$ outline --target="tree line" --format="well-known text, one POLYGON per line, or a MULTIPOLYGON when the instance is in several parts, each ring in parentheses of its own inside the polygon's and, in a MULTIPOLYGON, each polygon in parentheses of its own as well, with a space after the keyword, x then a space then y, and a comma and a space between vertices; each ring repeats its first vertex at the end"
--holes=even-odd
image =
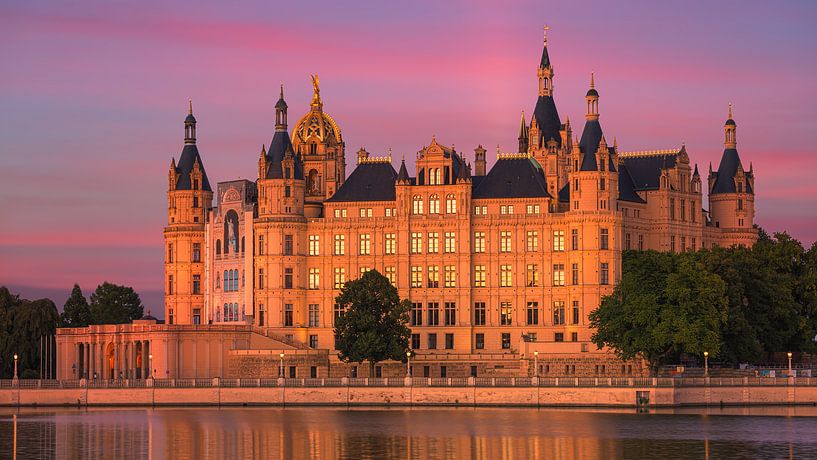
POLYGON ((90 297, 90 302, 85 298, 79 285, 75 284, 61 314, 52 300, 46 298, 35 300, 22 299, 18 294, 12 294, 8 288, 0 286, 0 378, 12 378, 14 370, 14 354, 18 355, 18 377, 23 378, 40 378, 40 366, 43 359, 50 359, 52 368, 56 361, 53 342, 43 339, 55 335, 57 327, 83 327, 94 324, 113 324, 128 323, 143 316, 144 308, 138 294, 130 287, 104 282, 97 287, 90 297), (41 346, 41 337, 45 342, 41 346))
POLYGON ((673 253, 650 251, 624 251, 623 256, 622 278, 611 295, 604 297, 599 307, 590 316, 590 324, 595 330, 592 340, 599 347, 609 347, 626 360, 642 356, 654 369, 663 364, 676 363, 685 357, 700 358, 704 353, 726 364, 757 363, 776 352, 815 352, 817 328, 817 242, 807 251, 802 244, 785 233, 770 236, 761 230, 758 242, 751 248, 736 247, 704 249, 693 252, 673 253))

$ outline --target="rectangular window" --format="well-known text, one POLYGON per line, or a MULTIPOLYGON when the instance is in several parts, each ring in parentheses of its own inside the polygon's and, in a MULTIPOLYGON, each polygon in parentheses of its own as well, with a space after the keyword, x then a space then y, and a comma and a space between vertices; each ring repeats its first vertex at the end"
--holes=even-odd
POLYGON ((412 335, 411 333, 411 347, 414 351, 415 350, 420 348, 420 334, 413 333, 412 335))
POLYGON ((293 287, 293 269, 291 268, 285 268, 284 275, 284 288, 287 289, 292 289, 293 287))
POLYGON ((571 232, 571 249, 574 250, 578 250, 579 248, 579 238, 578 229, 572 229, 571 232))
POLYGON ((599 283, 602 285, 608 285, 609 283, 609 264, 605 262, 600 264, 600 274, 599 283))
POLYGON ((484 253, 486 244, 485 239, 485 232, 474 232, 474 253, 484 253))
POLYGON ((319 289, 320 283, 320 269, 315 267, 309 268, 308 289, 319 289))
POLYGON ((513 282, 512 277, 512 266, 508 264, 509 265, 500 265, 500 287, 512 287, 513 282))
POLYGON ((396 286, 396 267, 394 266, 386 266, 385 269, 385 275, 389 281, 390 281, 393 286, 396 286))
POLYGON ((429 333, 427 337, 427 341, 428 349, 432 349, 432 350, 437 348, 437 334, 435 333, 429 333))
POLYGON ((371 249, 371 234, 359 234, 359 255, 370 255, 371 249))
MULTIPOLYGON (((312 333, 309 337, 309 347, 315 349, 319 348, 318 347, 318 335, 312 333)), ((311 374, 312 378, 316 378, 317 376, 317 369, 314 365, 311 368, 311 374)))
MULTIPOLYGON (((259 268, 258 275, 258 288, 260 289, 264 289, 264 270, 263 268, 259 268)), ((225 291, 226 289, 226 280, 225 282, 225 291)))
POLYGON ((605 250, 609 249, 609 230, 606 228, 601 228, 600 231, 600 249, 605 250))
POLYGON ((564 270, 565 272, 564 264, 553 264, 553 286, 565 286, 565 275, 564 270))
POLYGON ((643 235, 638 235, 638 250, 642 251, 643 249, 644 251, 644 242, 643 235))
POLYGON ((572 332, 571 335, 571 341, 576 342, 578 341, 578 333, 576 332, 572 332))
POLYGON ((285 327, 292 327, 293 325, 293 304, 285 304, 283 322, 285 327))
POLYGON ((173 244, 171 243, 168 244, 167 257, 168 263, 173 263, 174 259, 173 258, 173 244))
POLYGON ((564 251, 564 242, 565 234, 564 230, 553 230, 553 251, 559 252, 564 251))
POLYGON ((675 202, 674 198, 670 198, 669 201, 669 209, 670 219, 673 220, 675 219, 675 202))
POLYGON ((347 217, 347 210, 345 209, 335 209, 334 212, 334 217, 337 218, 343 218, 347 217))
POLYGON ((428 242, 428 253, 439 253, 439 234, 436 232, 431 232, 427 234, 428 242))
POLYGON ((564 333, 560 332, 556 332, 555 334, 554 332, 554 341, 557 342, 564 342, 564 333))
POLYGON ((540 205, 536 204, 535 205, 531 204, 526 205, 526 210, 527 214, 539 214, 540 212, 540 205))
POLYGON ((697 247, 696 242, 696 238, 692 237, 694 238, 691 238, 691 249, 692 251, 696 251, 697 247))
POLYGON ((476 265, 474 269, 475 270, 474 275, 474 287, 486 287, 486 269, 484 265, 476 265))
POLYGON ((565 325, 565 302, 560 300, 553 302, 553 325, 565 325))
POLYGON ((579 283, 579 267, 577 263, 573 263, 572 266, 572 284, 574 285, 578 285, 579 283))
POLYGON ((341 267, 334 267, 334 289, 342 289, 345 283, 345 268, 341 267))
POLYGON ((422 287, 422 281, 423 275, 421 266, 411 266, 411 287, 418 288, 422 287))
POLYGON ((192 248, 192 262, 200 262, 201 260, 201 244, 199 243, 193 243, 192 248))
POLYGON ((411 232, 411 254, 418 254, 422 252, 422 233, 418 232, 411 232))
POLYGON ((334 255, 345 255, 345 235, 340 234, 336 234, 334 237, 334 255))
POLYGON ((309 327, 319 327, 319 304, 308 304, 308 323, 309 327))
POLYGON ((445 265, 444 268, 444 286, 447 288, 451 288, 456 287, 456 267, 453 265, 445 265))
POLYGON ((572 303, 572 324, 579 324, 580 317, 579 306, 579 301, 574 300, 572 303))
POLYGON ((681 252, 687 251, 686 250, 686 238, 685 236, 681 236, 680 239, 680 248, 681 252))
POLYGON ((428 281, 427 288, 439 288, 439 266, 433 265, 428 266, 428 281))
POLYGON ((631 235, 630 233, 626 233, 625 236, 625 248, 626 250, 630 250, 631 248, 631 235))
POLYGON ((334 324, 337 324, 338 319, 343 316, 344 312, 344 311, 340 305, 336 304, 333 307, 333 318, 334 324))
POLYGON ((410 326, 422 326, 422 315, 423 317, 422 308, 422 303, 411 303, 410 326))
POLYGON ((694 224, 697 220, 696 204, 694 200, 690 202, 690 212, 691 220, 694 224))
POLYGON ((500 252, 507 253, 512 251, 512 237, 510 231, 500 231, 500 252))
MULTIPOLYGON (((606 182, 604 177, 600 178, 600 182, 599 187, 600 191, 605 191, 606 186, 606 182)), ((601 165, 604 166, 604 162, 602 162, 601 165)))
POLYGON ((538 286, 539 279, 538 264, 528 264, 526 268, 526 283, 528 287, 534 287, 538 286))
POLYGON ((456 236, 455 232, 445 232, 444 236, 445 240, 445 248, 444 246, 445 253, 452 253, 456 252, 456 236))
POLYGON ((686 218, 686 204, 685 200, 681 199, 680 202, 680 220, 685 222, 686 218))
POLYGON ((509 333, 502 333, 501 336, 501 348, 504 349, 510 349, 511 338, 511 334, 509 333))
POLYGON ((512 306, 511 302, 501 302, 500 307, 500 325, 511 325, 512 323, 513 313, 512 306))
POLYGON ((444 302, 444 324, 447 326, 452 326, 456 325, 456 302, 444 302))
POLYGON ((293 235, 284 235, 284 255, 293 255, 293 235))
POLYGON ((538 231, 528 231, 526 235, 526 250, 529 252, 534 252, 538 251, 538 231))
POLYGON ((527 302, 527 325, 539 325, 539 313, 538 302, 533 301, 531 302, 527 302))
POLYGON ((200 325, 201 323, 201 309, 199 308, 194 308, 193 311, 193 324, 196 325, 200 325))
POLYGON ((174 310, 169 308, 168 313, 169 324, 174 324, 174 310))
POLYGON ((670 237, 670 250, 671 252, 675 252, 676 250, 676 244, 675 236, 673 235, 671 236, 670 237))
POLYGON ((487 215, 487 206, 475 206, 474 209, 474 214, 477 215, 487 215))
POLYGON ((308 239, 309 241, 309 256, 315 256, 320 255, 320 235, 309 235, 308 239))
POLYGON ((445 336, 445 349, 449 349, 449 350, 454 348, 454 334, 452 333, 446 333, 445 336))
POLYGON ((429 302, 428 305, 428 326, 439 326, 439 302, 429 302))
POLYGON ((506 215, 504 214, 510 215, 514 214, 514 206, 512 205, 501 205, 500 208, 500 214, 506 215))
POLYGON ((385 255, 394 255, 396 252, 396 233, 385 233, 385 255))
POLYGON ((485 302, 476 302, 474 305, 474 326, 484 326, 486 323, 486 306, 485 302))
POLYGON ((197 274, 193 274, 192 294, 200 294, 201 288, 200 290, 201 284, 201 275, 197 274))
POLYGON ((264 235, 259 235, 258 240, 258 254, 260 255, 264 255, 265 253, 264 235))
POLYGON ((475 348, 478 349, 484 349, 484 333, 476 333, 475 336, 475 348))
POLYGON ((167 291, 169 295, 173 295, 173 275, 168 275, 168 278, 167 291))
POLYGON ((457 212, 456 200, 453 195, 448 195, 446 198, 446 213, 453 214, 457 212))

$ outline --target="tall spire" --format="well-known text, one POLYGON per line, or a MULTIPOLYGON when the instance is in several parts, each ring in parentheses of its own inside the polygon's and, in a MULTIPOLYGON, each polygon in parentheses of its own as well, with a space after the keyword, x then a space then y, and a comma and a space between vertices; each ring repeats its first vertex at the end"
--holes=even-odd
POLYGON ((518 136, 519 147, 519 153, 527 153, 529 148, 528 139, 528 129, 525 118, 524 111, 523 109, 521 116, 520 128, 518 136))
POLYGON ((586 101, 587 107, 586 120, 596 120, 599 118, 598 107, 599 94, 595 88, 594 73, 591 72, 590 88, 586 94, 586 101))
POLYGON ((552 96, 553 92, 553 80, 554 72, 549 57, 547 46, 547 32, 549 29, 548 25, 543 27, 544 32, 543 49, 537 73, 539 81, 539 96, 552 96))
POLYGON ((281 84, 280 89, 280 96, 275 106, 276 118, 276 123, 275 130, 287 132, 287 110, 288 106, 284 99, 283 88, 283 84, 281 84))
POLYGON ((185 144, 196 144, 196 120, 193 115, 192 108, 192 99, 189 99, 188 113, 186 117, 184 122, 185 128, 185 138, 184 140, 185 144))
POLYGON ((732 117, 732 105, 730 102, 728 110, 728 118, 724 126, 725 136, 724 141, 724 145, 725 149, 736 149, 736 124, 732 117))

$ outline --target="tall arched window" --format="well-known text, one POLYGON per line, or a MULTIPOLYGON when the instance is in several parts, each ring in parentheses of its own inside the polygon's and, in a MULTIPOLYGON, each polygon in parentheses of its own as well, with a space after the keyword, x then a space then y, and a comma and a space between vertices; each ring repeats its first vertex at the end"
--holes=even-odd
POLYGON ((223 275, 224 289, 225 291, 229 291, 230 289, 229 281, 228 272, 227 270, 224 270, 223 275))
POLYGON ((440 210, 440 200, 437 194, 432 194, 429 199, 429 213, 432 214, 439 214, 440 210))
POLYGON ((221 241, 219 238, 216 242, 216 255, 220 255, 221 253, 221 241))
POLYGON ((446 213, 453 214, 457 213, 456 206, 456 200, 453 194, 448 194, 446 197, 446 213))
POLYGON ((421 196, 417 195, 414 195, 412 199, 412 206, 413 214, 422 214, 424 213, 423 208, 423 200, 421 196))

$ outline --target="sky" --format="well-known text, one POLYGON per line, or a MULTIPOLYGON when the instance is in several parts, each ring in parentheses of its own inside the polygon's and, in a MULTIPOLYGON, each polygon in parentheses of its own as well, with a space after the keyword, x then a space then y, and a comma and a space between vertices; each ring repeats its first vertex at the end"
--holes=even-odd
POLYGON ((272 138, 279 85, 283 83, 292 121, 307 111, 311 95, 310 74, 319 74, 324 108, 339 123, 346 145, 350 173, 360 146, 373 154, 411 157, 435 136, 440 143, 455 145, 470 160, 477 145, 514 151, 521 109, 530 115, 536 100, 536 70, 541 54, 543 25, 549 25, 548 48, 555 70, 555 98, 562 120, 569 115, 579 136, 590 72, 595 72, 601 119, 607 138, 616 137, 621 151, 674 148, 683 144, 703 173, 720 159, 728 103, 733 103, 739 151, 745 167, 752 163, 756 176, 756 222, 769 232, 786 231, 809 246, 817 239, 817 141, 814 123, 817 118, 817 3, 810 1, 629 2, 543 1, 528 2, 436 1, 397 2, 319 1, 303 2, 109 1, 0 2, 0 265, 0 283, 28 298, 50 297, 61 307, 75 282, 88 294, 103 281, 133 286, 156 316, 162 314, 162 229, 166 222, 167 172, 171 158, 181 153, 188 97, 192 99, 198 126, 198 144, 211 183, 239 178, 255 179, 259 149, 272 138))

